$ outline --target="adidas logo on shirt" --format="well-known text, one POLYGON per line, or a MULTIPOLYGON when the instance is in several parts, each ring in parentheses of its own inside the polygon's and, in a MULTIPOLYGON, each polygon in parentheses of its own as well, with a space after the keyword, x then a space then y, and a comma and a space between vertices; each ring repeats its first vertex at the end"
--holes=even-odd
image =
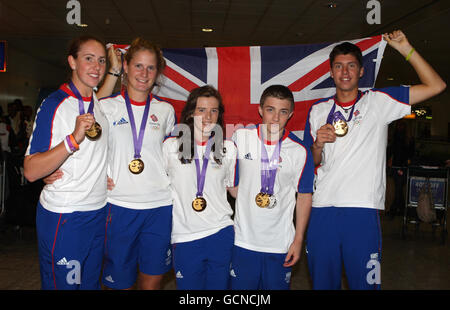
POLYGON ((182 279, 183 278, 184 278, 180 271, 179 270, 176 274, 176 278, 182 279))
POLYGON ((118 121, 113 122, 113 126, 119 125, 128 124, 128 121, 123 117, 117 122, 118 121))
POLYGON ((64 257, 58 261, 57 264, 58 265, 68 265, 68 262, 66 258, 64 257))

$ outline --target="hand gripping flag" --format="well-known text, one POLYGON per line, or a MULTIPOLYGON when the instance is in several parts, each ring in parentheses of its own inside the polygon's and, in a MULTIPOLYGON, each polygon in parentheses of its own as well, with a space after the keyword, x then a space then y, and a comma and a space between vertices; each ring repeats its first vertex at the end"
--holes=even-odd
MULTIPOLYGON (((221 93, 225 107, 224 122, 229 126, 257 124, 261 121, 258 111, 259 100, 264 89, 273 84, 279 84, 287 86, 294 93, 295 111, 286 128, 302 137, 309 108, 316 100, 334 95, 334 83, 330 76, 329 55, 334 46, 344 41, 333 43, 311 44, 284 46, 213 47, 181 49, 163 49, 163 54, 167 64, 166 68, 153 92, 159 97, 173 104, 178 120, 188 94, 194 88, 209 84, 217 88, 221 93)), ((355 44, 362 50, 365 73, 359 84, 361 91, 374 86, 386 44, 381 35, 353 40, 348 41, 355 44)), ((114 45, 125 53, 128 45, 114 45)), ((229 137, 232 133, 228 129, 225 136, 229 137)))

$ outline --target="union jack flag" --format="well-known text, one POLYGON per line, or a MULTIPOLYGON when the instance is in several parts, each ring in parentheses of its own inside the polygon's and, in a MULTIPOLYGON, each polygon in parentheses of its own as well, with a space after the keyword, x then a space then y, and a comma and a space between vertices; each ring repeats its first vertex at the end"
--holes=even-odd
MULTIPOLYGON (((310 106, 317 100, 334 95, 334 83, 330 76, 329 67, 329 54, 334 46, 342 42, 331 43, 283 46, 214 47, 183 49, 163 49, 163 54, 167 63, 160 82, 154 90, 155 94, 173 104, 178 118, 190 91, 194 88, 208 84, 217 88, 222 95, 225 107, 224 120, 226 124, 258 124, 260 120, 258 109, 259 100, 264 89, 273 84, 281 84, 287 86, 294 93, 295 111, 286 128, 301 136, 310 106)), ((374 87, 386 44, 381 35, 372 37, 350 40, 362 49, 365 73, 359 85, 362 90, 374 87)), ((116 45, 116 47, 126 49, 127 46, 116 45)), ((226 136, 230 136, 233 132, 226 132, 226 136)))

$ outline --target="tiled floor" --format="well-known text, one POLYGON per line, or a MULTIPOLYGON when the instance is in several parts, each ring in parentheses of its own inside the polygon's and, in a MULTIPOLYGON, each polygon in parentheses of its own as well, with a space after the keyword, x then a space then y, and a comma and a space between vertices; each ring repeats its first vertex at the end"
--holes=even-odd
MULTIPOLYGON (((406 240, 401 239, 402 217, 397 216, 393 219, 381 216, 383 234, 382 273, 382 288, 386 290, 429 290, 450 289, 450 244, 448 240, 443 246, 440 242, 438 229, 437 238, 433 239, 430 225, 422 224, 417 234, 411 229, 406 240)), ((9 226, 7 229, 0 232, 0 290, 31 290, 40 289, 40 282, 35 230, 31 228, 23 228, 21 236, 9 226)), ((294 268, 292 279, 292 290, 311 290, 311 283, 309 277, 304 251, 302 259, 294 268)), ((170 290, 175 288, 175 279, 172 271, 165 276, 163 283, 163 289, 170 290)))

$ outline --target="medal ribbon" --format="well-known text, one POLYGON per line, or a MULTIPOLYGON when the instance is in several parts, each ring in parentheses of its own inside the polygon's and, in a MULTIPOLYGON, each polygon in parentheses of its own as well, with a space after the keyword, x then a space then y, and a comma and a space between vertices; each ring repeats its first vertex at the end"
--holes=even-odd
POLYGON ((124 91, 124 96, 127 110, 130 121, 131 129, 133 137, 134 151, 134 158, 136 159, 141 157, 140 153, 142 148, 143 140, 144 135, 148 116, 150 107, 150 95, 148 95, 143 115, 139 132, 139 136, 137 136, 136 125, 132 109, 131 104, 127 91, 124 91))
MULTIPOLYGON (((265 193, 272 195, 273 193, 276 175, 279 162, 280 150, 281 148, 282 138, 280 138, 276 145, 276 146, 274 151, 269 161, 268 154, 266 148, 264 144, 264 140, 262 137, 261 142, 261 188, 260 192, 265 193)), ((282 137, 285 135, 283 133, 282 137)))
MULTIPOLYGON (((80 93, 71 80, 68 85, 69 87, 77 98, 79 103, 79 111, 80 115, 85 114, 84 103, 83 99, 80 93)), ((88 108, 88 113, 94 115, 93 109, 94 107, 94 97, 92 94, 91 99, 91 101, 88 108)))
POLYGON ((351 121, 356 104, 359 100, 361 96, 361 92, 359 90, 358 93, 356 100, 351 109, 350 114, 348 119, 345 118, 340 111, 335 112, 336 106, 336 100, 334 100, 334 103, 332 108, 327 118, 327 123, 329 124, 333 124, 334 121, 339 120, 339 119, 344 120, 348 123, 351 121))
POLYGON ((195 160, 196 169, 197 181, 197 192, 196 197, 201 197, 203 196, 203 192, 205 181, 207 166, 209 161, 209 157, 211 150, 213 140, 210 136, 207 143, 205 152, 203 156, 203 162, 201 171, 200 169, 200 165, 198 156, 197 151, 197 147, 196 142, 194 142, 195 160))

